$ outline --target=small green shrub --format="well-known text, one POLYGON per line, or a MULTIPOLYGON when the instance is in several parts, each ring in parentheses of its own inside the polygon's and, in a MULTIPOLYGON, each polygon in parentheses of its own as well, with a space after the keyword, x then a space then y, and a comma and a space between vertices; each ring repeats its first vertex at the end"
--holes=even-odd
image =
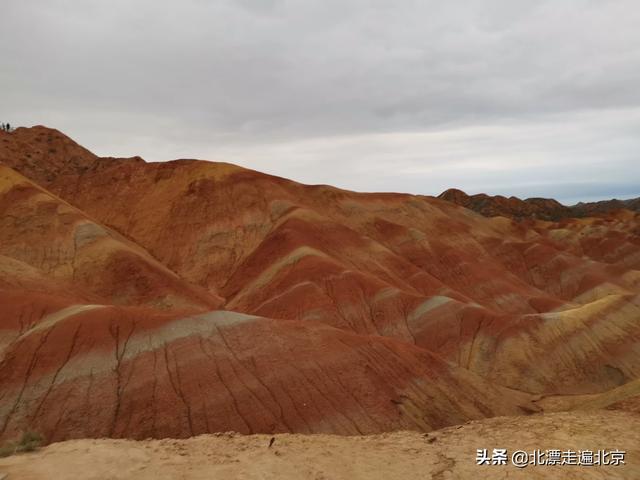
POLYGON ((39 433, 27 431, 22 436, 18 442, 9 442, 0 448, 0 457, 6 457, 17 453, 34 451, 41 447, 44 441, 43 437, 39 433))
POLYGON ((9 456, 14 454, 16 450, 15 449, 15 445, 11 441, 0 448, 0 458, 8 457, 9 456))
POLYGON ((20 449, 20 451, 24 451, 28 452, 33 451, 42 446, 44 439, 39 433, 35 432, 27 431, 23 435, 18 445, 20 449))

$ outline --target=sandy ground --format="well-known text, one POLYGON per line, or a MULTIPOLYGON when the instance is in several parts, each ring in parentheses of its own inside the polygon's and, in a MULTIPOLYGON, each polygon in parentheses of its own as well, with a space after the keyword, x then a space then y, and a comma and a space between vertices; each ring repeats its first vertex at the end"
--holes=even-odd
POLYGON ((640 479, 640 415, 621 411, 596 410, 517 417, 505 417, 473 422, 429 433, 401 432, 359 437, 285 434, 276 436, 227 433, 200 436, 182 440, 172 439, 139 441, 100 439, 76 440, 53 444, 35 453, 17 455, 0 460, 0 474, 8 474, 7 480, 74 479, 114 480, 119 479, 161 480, 188 479, 312 479, 317 480, 350 479, 366 479, 555 478, 615 478, 640 479), (626 451, 624 466, 529 466, 520 470, 512 465, 476 465, 476 450, 485 448, 490 452, 495 448, 507 448, 509 452, 535 449, 586 450, 617 449, 626 451))

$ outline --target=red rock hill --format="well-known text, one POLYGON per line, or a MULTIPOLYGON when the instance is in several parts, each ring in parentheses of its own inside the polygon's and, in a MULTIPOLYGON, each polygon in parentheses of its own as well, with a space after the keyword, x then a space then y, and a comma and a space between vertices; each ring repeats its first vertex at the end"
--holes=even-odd
POLYGON ((594 218, 563 218, 560 222, 484 217, 444 199, 402 194, 362 194, 324 186, 305 185, 227 164, 193 160, 149 164, 140 159, 100 159, 55 130, 36 127, 0 134, 0 328, 0 436, 9 438, 26 429, 41 431, 49 441, 80 437, 184 437, 207 432, 233 430, 246 433, 296 432, 369 433, 402 429, 429 430, 482 417, 537 412, 548 399, 607 394, 611 403, 632 396, 628 387, 640 374, 640 243, 638 214, 623 210, 594 218))

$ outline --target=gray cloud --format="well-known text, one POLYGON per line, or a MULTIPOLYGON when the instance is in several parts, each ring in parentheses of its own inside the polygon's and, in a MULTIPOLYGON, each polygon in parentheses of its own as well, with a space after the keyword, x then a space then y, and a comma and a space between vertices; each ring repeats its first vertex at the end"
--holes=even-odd
POLYGON ((2 116, 16 124, 44 123, 61 129, 100 154, 141 155, 153 161, 185 156, 228 160, 309 183, 325 182, 362 190, 395 190, 434 194, 449 186, 505 194, 553 196, 568 201, 597 197, 640 195, 640 138, 640 8, 634 0, 490 1, 469 2, 329 0, 315 2, 270 0, 213 1, 35 0, 5 3, 0 21, 2 116))

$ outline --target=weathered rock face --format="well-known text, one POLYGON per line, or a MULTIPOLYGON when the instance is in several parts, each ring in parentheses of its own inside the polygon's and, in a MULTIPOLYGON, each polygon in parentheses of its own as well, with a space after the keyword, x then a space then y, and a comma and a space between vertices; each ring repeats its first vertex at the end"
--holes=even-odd
POLYGON ((266 432, 331 432, 353 434, 402 429, 424 430, 506 412, 516 414, 530 408, 526 395, 511 395, 507 389, 492 386, 475 374, 449 364, 437 356, 415 346, 384 337, 368 337, 310 322, 273 320, 231 312, 218 311, 187 317, 178 317, 141 310, 97 305, 84 305, 65 308, 44 317, 40 322, 19 334, 5 352, 0 378, 4 388, 2 429, 8 436, 28 426, 47 433, 49 440, 86 436, 147 438, 152 437, 184 437, 211 431, 266 432))
POLYGON ((372 433, 403 428, 427 430, 475 418, 535 411, 557 396, 609 394, 610 404, 619 400, 624 385, 640 377, 640 216, 624 209, 595 218, 565 218, 559 222, 486 218, 443 199, 399 194, 361 194, 324 186, 308 186, 227 164, 190 160, 148 164, 140 159, 99 159, 53 130, 24 128, 0 137, 0 243, 0 362, 0 435, 7 437, 26 429, 40 430, 50 441, 82 436, 146 437, 185 436, 211 431, 372 433), (66 153, 53 158, 31 143, 41 136, 65 143, 66 153))
POLYGON ((98 170, 112 161, 143 163, 142 159, 138 157, 127 159, 102 158, 98 157, 57 130, 41 126, 37 126, 30 128, 18 128, 10 133, 0 131, 0 161, 6 165, 17 170, 30 179, 40 184, 45 184, 54 180, 63 175, 77 175, 89 170, 98 170))
POLYGON ((108 297, 110 303, 136 305, 149 304, 161 307, 182 307, 196 311, 206 308, 215 308, 221 304, 221 299, 210 295, 203 289, 187 284, 175 274, 151 256, 142 248, 121 235, 89 218, 84 213, 35 184, 4 165, 0 165, 0 255, 26 265, 47 276, 54 282, 63 281, 75 283, 85 298, 89 293, 105 302, 108 297))

